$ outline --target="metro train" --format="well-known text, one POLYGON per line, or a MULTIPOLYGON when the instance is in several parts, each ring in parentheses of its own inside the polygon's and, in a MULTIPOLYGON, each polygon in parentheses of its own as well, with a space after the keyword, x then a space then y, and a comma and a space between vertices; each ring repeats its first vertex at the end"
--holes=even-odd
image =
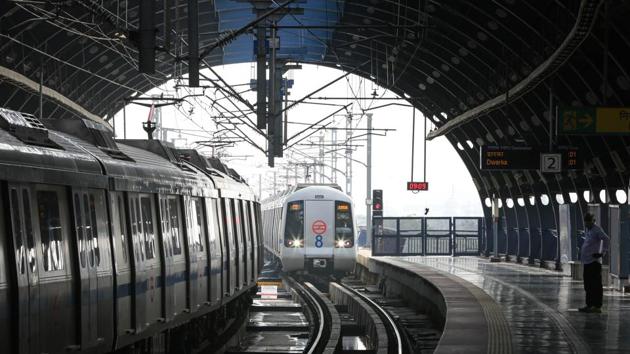
POLYGON ((262 260, 260 242, 260 206, 252 191, 238 174, 217 160, 203 157, 196 150, 179 150, 159 140, 115 140, 106 125, 79 118, 38 120, 30 115, 0 108, 0 342, 5 353, 189 352, 200 342, 217 340, 218 336, 251 301, 262 260))
POLYGON ((355 232, 356 228, 352 200, 349 196, 342 192, 338 185, 317 185, 299 184, 279 194, 261 201, 264 246, 269 255, 281 262, 283 271, 288 272, 303 271, 330 274, 343 274, 353 270, 356 258, 355 232))

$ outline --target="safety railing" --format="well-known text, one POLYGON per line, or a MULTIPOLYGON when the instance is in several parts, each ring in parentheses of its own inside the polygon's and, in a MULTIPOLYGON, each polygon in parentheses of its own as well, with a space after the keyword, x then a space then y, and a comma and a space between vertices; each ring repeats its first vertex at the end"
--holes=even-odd
POLYGON ((479 255, 481 248, 481 242, 483 231, 483 219, 478 217, 385 217, 373 219, 372 238, 372 256, 404 256, 427 255, 479 255))

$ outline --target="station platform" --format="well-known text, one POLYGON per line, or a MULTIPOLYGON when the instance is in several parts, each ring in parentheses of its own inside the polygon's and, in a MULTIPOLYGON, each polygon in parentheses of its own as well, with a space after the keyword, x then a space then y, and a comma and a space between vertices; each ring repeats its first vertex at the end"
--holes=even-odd
MULTIPOLYGON (((501 350, 495 345, 487 345, 487 349, 467 352, 558 353, 630 353, 630 295, 605 288, 603 314, 585 314, 576 310, 584 305, 583 283, 556 271, 512 263, 493 263, 482 257, 450 257, 446 256, 408 257, 371 257, 370 250, 359 250, 358 264, 374 268, 374 264, 386 265, 405 273, 411 272, 434 284, 444 296, 447 314, 462 307, 463 302, 475 303, 484 309, 475 322, 467 321, 471 328, 487 328, 486 335, 489 343, 506 334, 497 332, 496 321, 507 323, 509 339, 501 350), (501 313, 490 316, 486 309, 494 304, 501 313), (494 302, 489 304, 488 299, 475 294, 479 289, 494 302), (449 300, 449 292, 456 292, 456 301, 449 300), (453 284, 464 283, 460 288, 457 284, 444 286, 445 279, 453 284), (475 296, 465 297, 467 292, 475 296)), ((463 345, 468 341, 474 342, 475 338, 468 336, 459 338, 463 345)), ((444 333, 448 333, 450 319, 447 315, 444 333)))

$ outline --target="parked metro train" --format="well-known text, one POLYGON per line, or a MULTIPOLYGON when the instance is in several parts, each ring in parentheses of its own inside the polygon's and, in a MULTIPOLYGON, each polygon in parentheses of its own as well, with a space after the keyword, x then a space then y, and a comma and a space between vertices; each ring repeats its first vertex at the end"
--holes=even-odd
POLYGON ((263 235, 265 250, 281 261, 283 271, 290 272, 294 271, 319 272, 331 274, 336 273, 346 273, 353 270, 356 259, 355 231, 356 229, 352 201, 337 185, 314 185, 300 184, 275 196, 265 199, 262 203, 263 235))
POLYGON ((260 208, 253 193, 240 176, 217 160, 205 158, 193 150, 178 150, 158 140, 135 140, 115 141, 106 126, 83 119, 46 120, 44 125, 32 116, 0 108, 0 342, 5 353, 126 352, 186 352, 200 342, 215 340, 210 335, 227 325, 251 300, 262 258, 259 243, 260 208))

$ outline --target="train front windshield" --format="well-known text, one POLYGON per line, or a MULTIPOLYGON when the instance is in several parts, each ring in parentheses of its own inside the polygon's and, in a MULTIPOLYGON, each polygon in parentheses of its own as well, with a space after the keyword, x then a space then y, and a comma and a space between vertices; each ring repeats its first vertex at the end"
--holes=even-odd
POLYGON ((295 201, 288 204, 284 239, 285 247, 290 247, 299 248, 304 247, 304 201, 295 201))
POLYGON ((335 248, 349 248, 354 246, 354 236, 353 223, 351 210, 351 206, 348 202, 335 201, 335 248))

